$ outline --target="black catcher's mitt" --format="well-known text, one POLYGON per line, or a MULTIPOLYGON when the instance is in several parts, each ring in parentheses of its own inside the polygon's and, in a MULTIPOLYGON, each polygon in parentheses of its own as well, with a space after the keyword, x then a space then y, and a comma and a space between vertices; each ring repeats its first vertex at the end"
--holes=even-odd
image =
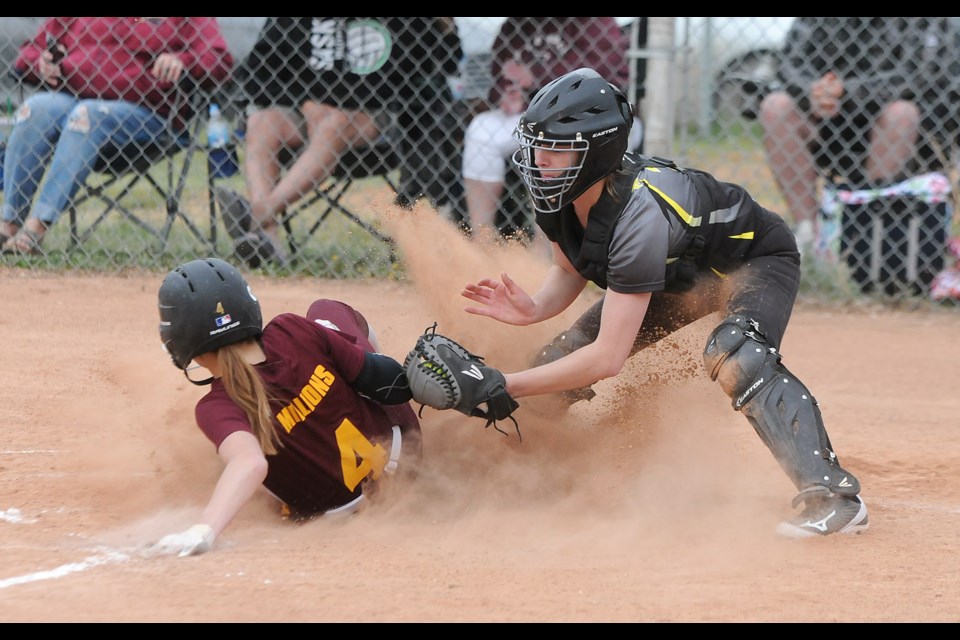
POLYGON ((482 357, 472 354, 455 341, 436 332, 437 323, 433 323, 419 339, 403 362, 414 400, 422 405, 440 409, 454 409, 469 416, 487 419, 486 428, 493 424, 498 431, 504 432, 496 426, 496 421, 509 418, 517 428, 518 437, 522 440, 516 421, 511 414, 520 406, 505 390, 505 378, 501 372, 484 364, 482 357))

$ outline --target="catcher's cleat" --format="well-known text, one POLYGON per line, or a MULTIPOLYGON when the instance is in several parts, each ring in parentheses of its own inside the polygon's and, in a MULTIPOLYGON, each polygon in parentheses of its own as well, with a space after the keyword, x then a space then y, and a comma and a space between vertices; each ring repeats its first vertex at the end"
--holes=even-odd
POLYGON ((859 495, 853 497, 838 495, 821 486, 812 488, 800 493, 793 501, 794 507, 802 501, 807 505, 799 516, 780 523, 775 530, 782 536, 793 538, 804 538, 824 536, 836 533, 858 534, 866 530, 869 524, 867 507, 859 495))

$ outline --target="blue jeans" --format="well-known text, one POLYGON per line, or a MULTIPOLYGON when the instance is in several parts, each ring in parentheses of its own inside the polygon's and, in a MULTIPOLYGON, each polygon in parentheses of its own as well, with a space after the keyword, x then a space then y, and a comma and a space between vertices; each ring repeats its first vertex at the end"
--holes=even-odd
POLYGON ((168 130, 167 119, 148 108, 130 102, 114 100, 80 99, 65 93, 41 92, 29 97, 17 112, 16 123, 8 139, 4 161, 3 182, 4 199, 2 221, 23 224, 30 213, 33 197, 41 190, 32 209, 32 215, 49 227, 54 223, 85 181, 95 164, 101 148, 111 143, 121 147, 131 142, 150 142, 168 130), (39 189, 48 162, 47 181, 39 189))

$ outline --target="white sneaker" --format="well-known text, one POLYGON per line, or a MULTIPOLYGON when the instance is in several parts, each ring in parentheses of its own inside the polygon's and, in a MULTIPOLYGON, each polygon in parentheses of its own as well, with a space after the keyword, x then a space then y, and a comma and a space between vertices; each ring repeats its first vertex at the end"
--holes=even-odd
POLYGON ((792 538, 806 538, 831 535, 835 533, 858 534, 868 529, 869 523, 867 508, 860 496, 840 496, 827 491, 826 495, 818 494, 805 498, 805 510, 799 516, 780 523, 775 531, 782 536, 792 538))

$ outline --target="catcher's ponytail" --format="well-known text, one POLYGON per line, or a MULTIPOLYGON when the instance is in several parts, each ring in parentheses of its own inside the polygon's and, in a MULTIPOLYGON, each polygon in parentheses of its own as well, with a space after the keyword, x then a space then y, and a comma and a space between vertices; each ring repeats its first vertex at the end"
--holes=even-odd
POLYGON ((282 444, 275 430, 269 403, 270 396, 255 368, 243 358, 239 348, 240 342, 218 348, 217 355, 225 389, 229 397, 244 411, 265 455, 274 455, 282 444))

